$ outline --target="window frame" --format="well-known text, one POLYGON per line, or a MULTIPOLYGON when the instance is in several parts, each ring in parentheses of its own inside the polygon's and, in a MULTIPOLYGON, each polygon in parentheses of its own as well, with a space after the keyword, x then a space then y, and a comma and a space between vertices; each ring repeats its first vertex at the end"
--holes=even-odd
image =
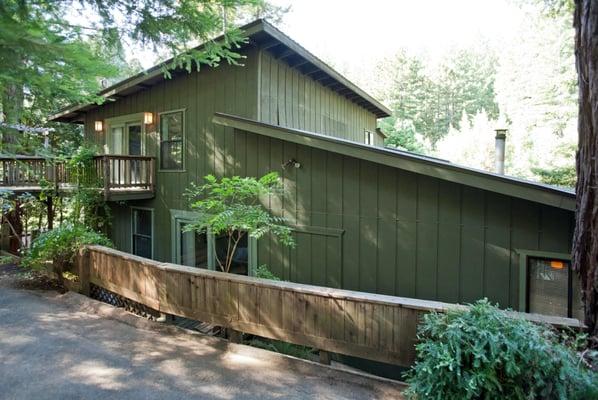
POLYGON ((568 272, 567 309, 567 316, 563 318, 572 318, 577 319, 573 315, 573 272, 571 266, 571 255, 567 253, 563 253, 531 250, 521 249, 516 249, 516 252, 520 255, 519 264, 519 311, 529 313, 529 301, 530 293, 529 289, 530 283, 529 275, 530 271, 529 264, 531 259, 538 259, 559 260, 569 263, 568 272))
MULTIPOLYGON (((179 259, 180 249, 179 236, 180 223, 191 222, 198 216, 197 212, 185 210, 170 209, 171 219, 171 261, 179 266, 180 257, 179 259)), ((257 239, 256 239, 248 235, 248 276, 255 276, 257 267, 257 239)), ((214 234, 208 231, 206 234, 207 238, 208 254, 207 269, 213 271, 218 271, 216 264, 215 252, 216 238, 214 234)))
POLYGON ((374 134, 373 132, 366 129, 364 132, 365 140, 364 140, 366 145, 373 146, 375 145, 375 141, 374 134))
MULTIPOLYGON (((138 235, 140 234, 135 234, 135 211, 140 210, 145 211, 149 211, 151 215, 151 241, 150 239, 151 247, 151 259, 156 259, 154 258, 155 250, 155 213, 153 208, 146 207, 130 206, 131 214, 130 237, 130 246, 131 254, 135 255, 134 250, 134 235, 138 235)), ((147 236, 145 235, 140 235, 141 236, 147 236)))
POLYGON ((186 172, 186 159, 185 155, 186 151, 186 108, 182 108, 178 109, 175 109, 164 111, 158 113, 157 129, 158 149, 158 172, 167 172, 182 173, 186 172), (181 150, 181 169, 170 169, 162 168, 162 131, 161 123, 163 115, 177 113, 182 112, 182 127, 181 150))
POLYGON ((143 122, 143 113, 133 113, 135 114, 130 114, 113 117, 105 119, 105 129, 103 149, 105 154, 110 155, 129 155, 129 139, 128 126, 133 125, 140 125, 141 129, 141 156, 147 155, 147 137, 148 133, 146 129, 146 125, 143 122), (112 128, 122 128, 121 141, 122 139, 122 150, 121 154, 114 153, 110 145, 112 138, 112 128))

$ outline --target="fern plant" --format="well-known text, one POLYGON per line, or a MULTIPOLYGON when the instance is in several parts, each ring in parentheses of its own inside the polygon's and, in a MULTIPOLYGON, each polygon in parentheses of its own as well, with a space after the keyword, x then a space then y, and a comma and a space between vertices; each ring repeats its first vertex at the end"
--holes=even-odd
POLYGON ((583 359, 575 349, 562 343, 558 334, 552 328, 509 316, 484 299, 474 304, 466 311, 462 310, 427 314, 418 330, 417 362, 407 376, 409 387, 407 394, 412 399, 552 399, 598 399, 598 377, 584 364, 583 359))

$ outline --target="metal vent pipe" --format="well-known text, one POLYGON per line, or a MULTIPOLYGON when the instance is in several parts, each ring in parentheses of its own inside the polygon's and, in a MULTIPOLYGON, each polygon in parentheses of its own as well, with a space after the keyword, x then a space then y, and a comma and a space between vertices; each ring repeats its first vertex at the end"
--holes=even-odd
POLYGON ((500 174, 504 174, 505 152, 506 132, 508 131, 505 129, 496 129, 495 144, 495 169, 496 173, 500 174))

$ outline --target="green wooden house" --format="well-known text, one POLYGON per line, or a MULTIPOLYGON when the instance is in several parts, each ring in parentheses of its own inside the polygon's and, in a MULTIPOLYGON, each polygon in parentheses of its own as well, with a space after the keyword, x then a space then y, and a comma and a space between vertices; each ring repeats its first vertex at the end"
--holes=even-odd
POLYGON ((504 307, 547 314, 577 317, 580 309, 579 290, 570 270, 569 260, 575 193, 549 186, 463 167, 444 161, 383 147, 383 135, 377 128, 377 120, 391 114, 387 108, 265 21, 258 20, 243 27, 250 41, 243 48, 244 66, 223 65, 194 72, 174 71, 172 79, 165 79, 159 66, 105 89, 101 94, 108 99, 103 105, 85 104, 72 107, 52 117, 54 121, 84 124, 86 136, 104 149, 105 155, 98 157, 98 168, 105 175, 105 195, 111 202, 113 217, 111 236, 119 249, 154 259, 205 268, 213 267, 212 240, 218 249, 219 239, 182 231, 193 216, 183 195, 190 182, 201 182, 203 176, 260 176, 270 171, 279 171, 285 186, 285 198, 269 200, 268 208, 286 218, 296 237, 296 249, 284 248, 271 238, 245 243, 235 258, 236 272, 252 274, 256 265, 266 264, 277 276, 290 281, 392 295, 463 303, 486 297, 504 307))

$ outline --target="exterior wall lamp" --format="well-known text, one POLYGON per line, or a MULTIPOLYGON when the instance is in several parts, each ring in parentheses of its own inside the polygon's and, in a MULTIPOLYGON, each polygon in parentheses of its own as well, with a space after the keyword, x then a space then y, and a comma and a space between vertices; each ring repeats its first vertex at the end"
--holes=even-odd
POLYGON ((293 158, 290 159, 281 165, 282 168, 286 170, 288 168, 294 168, 298 169, 301 167, 301 163, 296 160, 293 158))
POLYGON ((96 132, 102 132, 103 130, 103 121, 101 120, 96 120, 94 124, 94 127, 96 132))
POLYGON ((154 123, 153 113, 149 112, 144 112, 143 115, 143 121, 145 125, 150 125, 154 123))

